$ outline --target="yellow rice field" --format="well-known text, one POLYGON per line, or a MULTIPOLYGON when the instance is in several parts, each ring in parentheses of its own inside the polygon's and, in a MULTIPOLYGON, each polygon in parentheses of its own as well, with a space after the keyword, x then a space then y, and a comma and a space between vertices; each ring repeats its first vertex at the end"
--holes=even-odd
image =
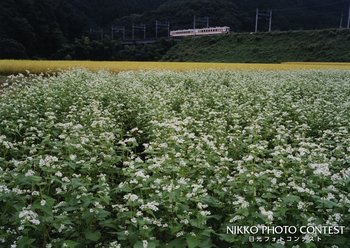
POLYGON ((85 68, 93 71, 106 70, 116 72, 131 70, 174 70, 178 71, 195 70, 217 69, 226 70, 288 70, 311 69, 337 69, 350 70, 350 63, 331 63, 327 62, 323 63, 317 62, 292 62, 277 64, 240 63, 203 63, 181 62, 123 62, 115 61, 117 62, 97 61, 56 61, 24 60, 0 60, 0 74, 8 74, 23 73, 29 70, 31 73, 52 72, 74 68, 85 68))

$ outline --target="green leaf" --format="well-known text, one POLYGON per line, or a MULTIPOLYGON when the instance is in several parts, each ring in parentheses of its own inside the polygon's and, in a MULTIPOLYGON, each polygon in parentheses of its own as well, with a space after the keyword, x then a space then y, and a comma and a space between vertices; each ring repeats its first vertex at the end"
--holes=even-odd
POLYGON ((218 215, 212 215, 208 216, 208 219, 214 219, 218 221, 222 219, 222 216, 218 215))
POLYGON ((193 235, 189 235, 186 237, 186 241, 189 248, 194 248, 199 246, 201 242, 201 240, 196 237, 192 236, 193 235))
POLYGON ((213 207, 221 207, 222 205, 222 204, 219 200, 214 197, 210 196, 205 196, 207 197, 204 197, 202 201, 206 204, 213 207))
POLYGON ((74 248, 79 246, 79 243, 75 241, 69 240, 67 240, 63 242, 66 246, 68 248, 74 248))
POLYGON ((29 177, 32 182, 37 183, 41 182, 42 178, 39 176, 32 176, 30 177, 29 177))
POLYGON ((286 205, 290 205, 296 202, 302 201, 301 200, 299 196, 292 195, 288 195, 284 197, 283 196, 282 200, 286 205))
POLYGON ((166 247, 167 248, 173 248, 186 247, 187 242, 186 241, 184 238, 178 238, 180 239, 176 239, 170 242, 166 247))
POLYGON ((32 247, 33 242, 34 244, 35 239, 31 239, 28 237, 25 236, 23 237, 19 240, 18 239, 17 247, 23 248, 28 247, 32 247))
POLYGON ((212 248, 214 247, 212 243, 210 238, 208 238, 204 240, 200 243, 200 247, 203 248, 212 248))
POLYGON ((323 207, 331 209, 331 208, 339 206, 338 205, 338 204, 332 201, 328 200, 320 200, 319 203, 318 207, 321 208, 323 207))
POLYGON ((97 241, 101 238, 101 233, 98 231, 88 231, 86 232, 85 233, 85 237, 89 240, 96 242, 97 241))
MULTIPOLYGON (((147 241, 147 248, 156 248, 157 246, 157 245, 156 241, 147 241)), ((141 248, 145 247, 143 245, 143 241, 137 241, 133 247, 134 248, 141 248)))

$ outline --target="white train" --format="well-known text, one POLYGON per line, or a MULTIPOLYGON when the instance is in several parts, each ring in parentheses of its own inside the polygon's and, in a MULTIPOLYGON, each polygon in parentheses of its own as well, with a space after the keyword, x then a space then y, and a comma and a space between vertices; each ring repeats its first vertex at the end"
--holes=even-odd
POLYGON ((230 33, 230 28, 226 26, 222 27, 216 27, 197 29, 178 30, 171 31, 170 34, 171 37, 175 37, 194 36, 215 35, 228 34, 230 33))

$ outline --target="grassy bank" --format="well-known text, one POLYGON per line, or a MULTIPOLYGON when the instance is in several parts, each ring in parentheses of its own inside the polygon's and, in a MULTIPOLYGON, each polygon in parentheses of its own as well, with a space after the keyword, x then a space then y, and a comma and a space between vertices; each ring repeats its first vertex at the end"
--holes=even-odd
POLYGON ((242 62, 273 63, 291 61, 312 61, 335 62, 350 62, 350 30, 323 30, 321 31, 304 31, 284 32, 262 33, 255 34, 251 33, 237 34, 234 33, 228 36, 186 38, 170 49, 162 59, 168 61, 207 61, 218 62, 242 62))

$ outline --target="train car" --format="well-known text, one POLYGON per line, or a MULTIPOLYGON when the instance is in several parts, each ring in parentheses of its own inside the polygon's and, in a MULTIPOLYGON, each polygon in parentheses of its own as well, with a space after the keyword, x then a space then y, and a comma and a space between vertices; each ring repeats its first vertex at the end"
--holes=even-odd
POLYGON ((170 34, 171 37, 177 37, 196 36, 215 35, 229 34, 230 32, 230 28, 226 26, 222 27, 214 27, 198 29, 177 30, 171 31, 170 34))

